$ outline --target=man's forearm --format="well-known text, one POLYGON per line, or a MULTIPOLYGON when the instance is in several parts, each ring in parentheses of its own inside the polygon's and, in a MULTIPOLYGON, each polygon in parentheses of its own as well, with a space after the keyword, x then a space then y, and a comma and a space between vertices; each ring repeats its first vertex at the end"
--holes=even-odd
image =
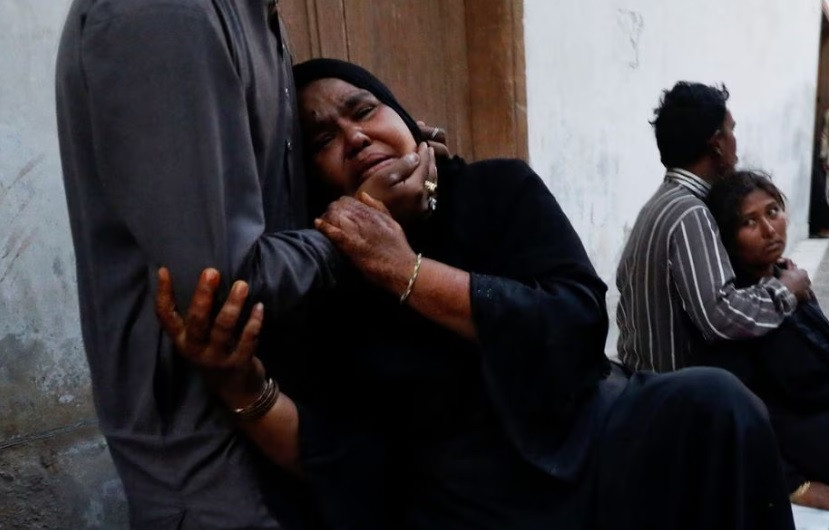
POLYGON ((251 302, 262 301, 268 309, 269 318, 274 318, 290 310, 305 296, 312 291, 329 289, 335 285, 343 258, 328 239, 315 230, 310 229, 262 235, 254 242, 243 263, 238 269, 230 272, 232 279, 241 279, 249 284, 251 302))
POLYGON ((706 340, 750 338, 760 336, 777 327, 794 308, 796 301, 788 290, 778 280, 771 280, 743 289, 737 289, 733 286, 735 277, 729 258, 707 210, 699 209, 688 214, 676 228, 671 245, 671 270, 675 285, 689 316, 706 340))

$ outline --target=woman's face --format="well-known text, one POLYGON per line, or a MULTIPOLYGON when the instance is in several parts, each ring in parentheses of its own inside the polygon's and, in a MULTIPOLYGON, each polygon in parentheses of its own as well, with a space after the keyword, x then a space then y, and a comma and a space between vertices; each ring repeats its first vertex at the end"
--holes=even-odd
POLYGON ((769 193, 760 189, 755 189, 744 198, 740 207, 740 221, 735 240, 737 261, 746 269, 759 271, 769 268, 781 258, 785 249, 787 221, 785 212, 781 204, 769 193))
POLYGON ((325 78, 310 83, 299 93, 300 115, 305 146, 316 174, 331 191, 339 195, 353 195, 363 181, 395 160, 409 153, 416 151, 417 145, 411 133, 397 112, 380 102, 372 93, 335 78, 325 78))

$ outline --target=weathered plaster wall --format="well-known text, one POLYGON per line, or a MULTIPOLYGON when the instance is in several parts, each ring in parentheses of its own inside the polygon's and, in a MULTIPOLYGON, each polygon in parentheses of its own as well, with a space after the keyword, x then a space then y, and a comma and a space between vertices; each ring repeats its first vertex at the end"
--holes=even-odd
MULTIPOLYGON (((582 0, 575 2, 526 0, 525 11, 530 160, 552 188, 584 240, 600 272, 609 284, 628 229, 638 210, 660 180, 662 171, 648 122, 661 90, 680 78, 727 83, 731 91, 742 162, 771 170, 792 201, 792 240, 805 236, 819 22, 819 2, 808 0, 701 0, 692 3, 661 0, 582 0)), ((53 69, 56 46, 69 1, 0 0, 0 345, 0 528, 125 528, 126 512, 123 492, 96 426, 79 330, 72 250, 60 176, 53 101, 53 69)))
POLYGON ((54 62, 60 32, 69 1, 1 0, 0 13, 0 411, 0 529, 23 528, 126 528, 126 510, 122 487, 113 469, 106 447, 96 427, 78 321, 74 261, 61 178, 54 110, 54 62))
POLYGON ((807 236, 807 225, 821 7, 819 0, 698 0, 690 3, 671 0, 581 0, 577 2, 526 0, 524 12, 527 76, 527 108, 530 162, 548 183, 579 232, 601 276, 611 285, 607 307, 616 314, 615 269, 627 236, 640 208, 660 183, 663 173, 649 121, 662 91, 681 79, 726 84, 732 94, 729 105, 738 124, 736 132, 742 165, 769 170, 790 200, 790 245, 807 236))

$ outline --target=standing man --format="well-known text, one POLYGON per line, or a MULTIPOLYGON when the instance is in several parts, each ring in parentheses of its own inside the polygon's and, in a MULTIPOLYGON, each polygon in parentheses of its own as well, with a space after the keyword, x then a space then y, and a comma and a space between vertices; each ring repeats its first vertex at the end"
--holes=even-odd
POLYGON ((805 271, 798 269, 783 270, 779 279, 769 277, 749 288, 736 289, 733 284, 735 277, 727 254, 721 242, 717 226, 704 201, 713 182, 733 171, 737 161, 734 120, 725 105, 729 95, 727 89, 680 81, 670 91, 665 91, 653 123, 661 160, 667 170, 663 184, 641 210, 625 248, 617 272, 617 284, 620 294, 617 316, 619 330, 618 353, 623 363, 635 370, 672 371, 692 364, 692 355, 707 341, 756 337, 776 328, 795 308, 798 300, 808 296, 810 282, 805 271))
MULTIPOLYGON (((127 492, 132 528, 278 528, 286 519, 285 489, 273 487, 271 471, 235 432, 228 415, 211 399, 201 377, 175 355, 153 312, 157 267, 169 267, 181 301, 190 299, 199 273, 207 266, 219 268, 225 293, 232 279, 243 279, 250 283, 250 298, 267 306, 269 319, 289 313, 310 293, 335 285, 338 256, 325 236, 306 227, 305 189, 290 61, 274 3, 260 0, 74 0, 66 22, 56 65, 57 114, 65 187, 76 256, 82 327, 100 426, 127 492)), ((391 181, 409 173, 422 166, 416 157, 402 160, 387 176, 391 181)))

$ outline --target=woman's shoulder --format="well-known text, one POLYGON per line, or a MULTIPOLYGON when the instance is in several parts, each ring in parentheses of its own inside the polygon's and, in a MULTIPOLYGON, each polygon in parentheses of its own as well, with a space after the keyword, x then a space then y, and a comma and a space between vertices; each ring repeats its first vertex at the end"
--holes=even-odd
POLYGON ((462 162, 455 167, 454 185, 463 190, 470 192, 474 195, 489 196, 496 196, 503 199, 510 195, 514 195, 534 184, 543 186, 543 182, 525 161, 519 159, 498 158, 484 160, 468 163, 462 162))
MULTIPOLYGON (((476 230, 488 233, 502 233, 505 226, 528 226, 538 223, 547 224, 556 229, 559 236, 562 223, 569 223, 559 205, 543 180, 524 161, 516 159, 488 159, 458 166, 446 180, 439 180, 438 204, 444 204, 443 212, 446 217, 468 226, 477 226, 476 230)), ((539 231, 534 231, 537 235, 541 236, 539 231)))
POLYGON ((467 163, 467 167, 483 172, 496 170, 503 170, 508 169, 532 173, 532 170, 528 164, 523 160, 515 158, 493 158, 467 163))
POLYGON ((465 164, 464 172, 472 177, 480 179, 491 179, 496 181, 509 178, 511 180, 518 178, 538 177, 535 173, 525 161, 519 159, 505 158, 492 158, 465 164))

